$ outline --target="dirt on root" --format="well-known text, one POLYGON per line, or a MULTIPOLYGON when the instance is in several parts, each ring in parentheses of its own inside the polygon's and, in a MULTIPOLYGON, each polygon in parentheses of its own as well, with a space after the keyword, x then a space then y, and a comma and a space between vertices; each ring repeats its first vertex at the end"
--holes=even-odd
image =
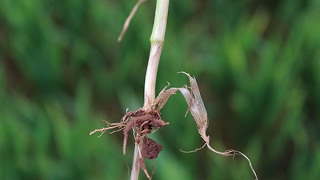
POLYGON ((138 109, 138 110, 126 113, 122 119, 122 121, 127 121, 126 126, 123 131, 124 136, 123 145, 123 151, 124 155, 126 152, 126 145, 130 130, 133 129, 137 132, 136 134, 135 140, 136 144, 140 145, 140 139, 142 139, 141 148, 140 146, 141 154, 142 158, 153 159, 155 159, 158 155, 162 149, 161 145, 155 141, 147 137, 148 134, 160 128, 169 124, 169 122, 165 122, 161 119, 160 112, 158 111, 154 111, 146 112, 142 109, 138 109))
POLYGON ((143 158, 152 159, 158 158, 157 157, 158 155, 162 149, 162 146, 160 144, 153 140, 149 138, 145 137, 144 139, 143 137, 143 141, 141 153, 143 158))

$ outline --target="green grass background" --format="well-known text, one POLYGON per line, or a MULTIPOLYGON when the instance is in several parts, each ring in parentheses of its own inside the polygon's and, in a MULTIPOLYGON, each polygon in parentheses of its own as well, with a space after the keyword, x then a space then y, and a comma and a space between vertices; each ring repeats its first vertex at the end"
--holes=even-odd
MULTIPOLYGON (((140 7, 121 43, 116 42, 123 24, 136 1, 114 0, 65 0, 61 1, 45 0, 0 0, 0 179, 44 179, 48 180, 81 179, 107 180, 129 179, 133 150, 133 137, 129 138, 126 156, 122 155, 122 133, 89 136, 90 131, 104 126, 103 119, 113 122, 118 122, 127 109, 135 110, 143 105, 144 80, 150 45, 149 40, 152 28, 156 0, 149 0, 140 7)), ((171 0, 170 5, 166 38, 160 63, 157 82, 157 93, 170 81, 171 86, 180 87, 188 83, 188 78, 176 72, 185 71, 196 77, 207 109, 210 122, 208 134, 211 138, 211 146, 221 151, 232 148, 243 152, 250 158, 260 179, 295 179, 320 179, 320 0, 282 0, 171 0)), ((203 144, 191 115, 184 117, 187 107, 180 93, 172 96, 162 111, 162 118, 170 124, 151 136, 163 145, 163 150, 155 161, 147 161, 149 172, 155 167, 154 179, 194 180, 199 179, 255 179, 246 160, 240 156, 233 159, 215 154, 206 149, 190 154, 184 154, 178 149, 193 150, 203 144)), ((140 179, 147 179, 141 171, 140 179)))

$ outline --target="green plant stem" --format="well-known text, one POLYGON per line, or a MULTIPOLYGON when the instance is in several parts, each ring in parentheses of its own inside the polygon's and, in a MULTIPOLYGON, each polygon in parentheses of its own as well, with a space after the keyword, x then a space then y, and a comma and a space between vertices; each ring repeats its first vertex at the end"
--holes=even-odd
POLYGON ((143 108, 147 111, 151 109, 151 106, 155 98, 155 87, 158 68, 158 66, 160 59, 161 54, 164 41, 165 34, 167 21, 168 12, 169 4, 169 0, 157 0, 157 2, 154 23, 152 33, 150 38, 151 44, 150 54, 149 56, 148 65, 146 73, 145 81, 144 104, 143 108))
MULTIPOLYGON (((169 0, 157 0, 155 15, 154 23, 150 39, 151 43, 151 47, 146 74, 145 80, 144 103, 143 109, 146 111, 150 111, 153 103, 155 99, 155 89, 158 67, 159 63, 163 45, 165 35, 167 20, 169 5, 169 0)), ((140 168, 138 161, 139 153, 139 148, 136 143, 134 153, 133 164, 131 174, 131 180, 138 180, 140 168)))

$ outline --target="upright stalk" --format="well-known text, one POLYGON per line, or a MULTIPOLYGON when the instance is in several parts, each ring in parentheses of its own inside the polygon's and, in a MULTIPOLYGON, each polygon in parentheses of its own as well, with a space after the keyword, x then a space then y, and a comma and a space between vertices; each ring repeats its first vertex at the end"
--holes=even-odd
POLYGON ((169 4, 169 0, 157 0, 157 2, 154 23, 152 33, 150 38, 151 44, 151 46, 149 58, 145 81, 144 104, 144 110, 149 110, 151 109, 151 105, 155 98, 155 88, 158 66, 164 41, 165 34, 167 21, 168 12, 169 4))
MULTIPOLYGON (((156 7, 154 23, 150 39, 151 43, 151 47, 146 74, 145 80, 144 103, 143 109, 146 111, 150 111, 153 103, 155 99, 155 89, 158 67, 159 63, 163 45, 164 41, 166 28, 167 20, 169 5, 169 0, 157 0, 156 7)), ((137 144, 135 144, 134 156, 133 161, 133 165, 131 173, 131 180, 138 180, 140 168, 138 161, 139 151, 137 144)))

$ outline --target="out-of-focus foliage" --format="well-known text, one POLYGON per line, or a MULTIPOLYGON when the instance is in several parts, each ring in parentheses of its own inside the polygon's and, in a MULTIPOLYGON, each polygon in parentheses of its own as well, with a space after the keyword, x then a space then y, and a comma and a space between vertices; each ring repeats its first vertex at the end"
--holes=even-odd
MULTIPOLYGON (((155 0, 148 1, 140 7, 121 43, 116 41, 126 17, 136 2, 115 0, 66 0, 62 1, 42 0, 0 0, 0 172, 0 179, 128 179, 132 160, 133 142, 131 137, 127 156, 122 156, 122 134, 104 135, 100 138, 88 135, 91 130, 104 126, 102 120, 118 122, 127 108, 134 110, 142 106, 144 79, 150 45, 149 40, 154 16, 155 0)), ((230 148, 240 150, 250 157, 260 179, 320 179, 320 0, 279 1, 239 0, 173 0, 170 5, 167 33, 158 74, 157 93, 169 82, 174 87, 182 86, 188 82, 187 77, 175 73, 181 71, 189 72, 197 78, 210 121, 208 132, 213 147, 222 151, 230 148)), ((164 149, 153 163, 148 161, 150 171, 155 166, 154 179, 254 179, 246 160, 240 157, 232 158, 222 157, 204 149, 192 154, 181 153, 178 149, 191 150, 203 144, 191 115, 184 117, 187 107, 181 95, 172 96, 162 111, 162 118, 170 122, 170 126, 165 127, 152 136, 163 145, 164 149)), ((141 174, 141 180, 146 178, 141 174)))

